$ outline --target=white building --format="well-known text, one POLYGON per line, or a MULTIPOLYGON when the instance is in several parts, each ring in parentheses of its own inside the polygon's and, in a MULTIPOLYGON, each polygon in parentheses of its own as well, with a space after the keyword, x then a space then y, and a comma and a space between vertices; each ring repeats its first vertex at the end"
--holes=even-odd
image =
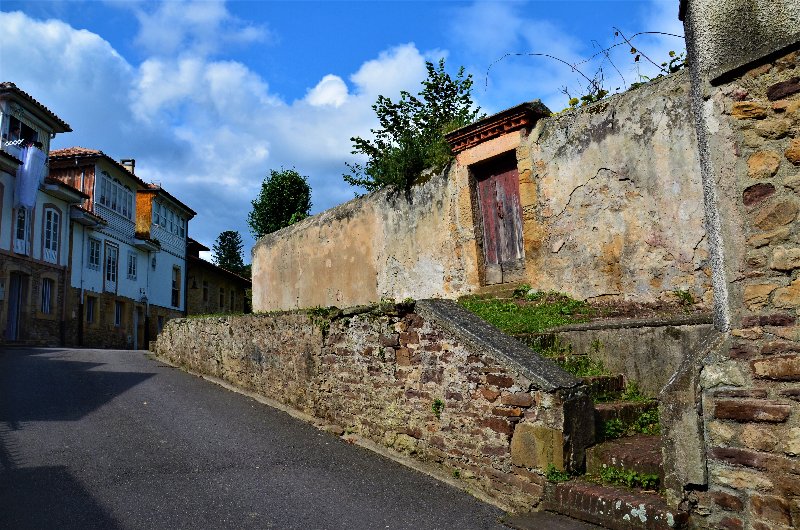
POLYGON ((188 224, 194 212, 157 186, 146 183, 135 174, 133 160, 118 162, 98 150, 74 147, 51 152, 51 172, 54 177, 84 192, 88 197, 83 207, 75 212, 72 239, 72 270, 68 295, 73 301, 69 317, 72 343, 100 347, 123 347, 144 348, 149 340, 154 339, 166 320, 185 314, 185 293, 186 247, 188 224))
POLYGON ((65 183, 49 178, 46 162, 51 138, 56 134, 71 131, 70 127, 47 108, 12 83, 4 82, 0 84, 0 268, 0 343, 16 342, 50 344, 63 343, 65 338, 66 294, 70 247, 69 242, 71 208, 86 199, 86 195, 65 183))

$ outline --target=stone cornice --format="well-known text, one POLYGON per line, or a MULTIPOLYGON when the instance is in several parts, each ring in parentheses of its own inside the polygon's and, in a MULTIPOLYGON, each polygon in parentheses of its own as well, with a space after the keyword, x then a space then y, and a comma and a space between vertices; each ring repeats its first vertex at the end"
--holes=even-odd
POLYGON ((489 140, 520 129, 531 129, 540 118, 551 115, 548 108, 542 104, 540 100, 536 100, 518 105, 482 119, 468 126, 456 130, 446 135, 445 138, 449 145, 453 154, 457 153, 489 140))

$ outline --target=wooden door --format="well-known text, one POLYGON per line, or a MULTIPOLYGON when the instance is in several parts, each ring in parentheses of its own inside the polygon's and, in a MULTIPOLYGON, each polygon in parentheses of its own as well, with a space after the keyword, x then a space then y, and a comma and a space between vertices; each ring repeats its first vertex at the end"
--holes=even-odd
POLYGON ((491 161, 475 168, 477 192, 483 231, 483 246, 485 273, 485 285, 505 283, 524 279, 524 259, 522 221, 519 193, 519 180, 515 156, 506 156, 495 161, 491 161))

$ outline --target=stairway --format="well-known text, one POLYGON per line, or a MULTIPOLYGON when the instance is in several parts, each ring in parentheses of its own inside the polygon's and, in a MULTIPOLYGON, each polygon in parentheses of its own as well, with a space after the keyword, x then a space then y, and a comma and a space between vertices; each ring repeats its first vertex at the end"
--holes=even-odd
POLYGON ((560 514, 615 530, 647 529, 654 530, 684 528, 688 520, 688 514, 670 508, 659 493, 664 476, 661 449, 661 437, 657 433, 657 400, 639 397, 623 401, 625 376, 617 375, 583 377, 583 381, 595 400, 596 444, 588 449, 586 455, 586 474, 564 482, 549 482, 540 509, 560 514))

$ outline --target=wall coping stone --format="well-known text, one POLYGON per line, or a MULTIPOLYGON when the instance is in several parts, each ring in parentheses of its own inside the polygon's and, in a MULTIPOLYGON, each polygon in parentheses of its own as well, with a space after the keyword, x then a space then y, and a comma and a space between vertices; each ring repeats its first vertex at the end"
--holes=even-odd
POLYGON ((541 356, 512 337, 505 334, 496 328, 460 306, 452 300, 436 299, 418 300, 415 307, 416 313, 440 326, 455 335, 457 339, 479 352, 487 354, 505 363, 531 381, 537 389, 549 391, 580 386, 580 381, 560 368, 552 361, 541 356))
POLYGON ((700 314, 662 318, 631 319, 627 318, 564 325, 549 329, 541 333, 529 334, 532 336, 571 331, 582 331, 612 329, 622 329, 631 328, 679 326, 713 324, 713 313, 700 313, 700 314))

